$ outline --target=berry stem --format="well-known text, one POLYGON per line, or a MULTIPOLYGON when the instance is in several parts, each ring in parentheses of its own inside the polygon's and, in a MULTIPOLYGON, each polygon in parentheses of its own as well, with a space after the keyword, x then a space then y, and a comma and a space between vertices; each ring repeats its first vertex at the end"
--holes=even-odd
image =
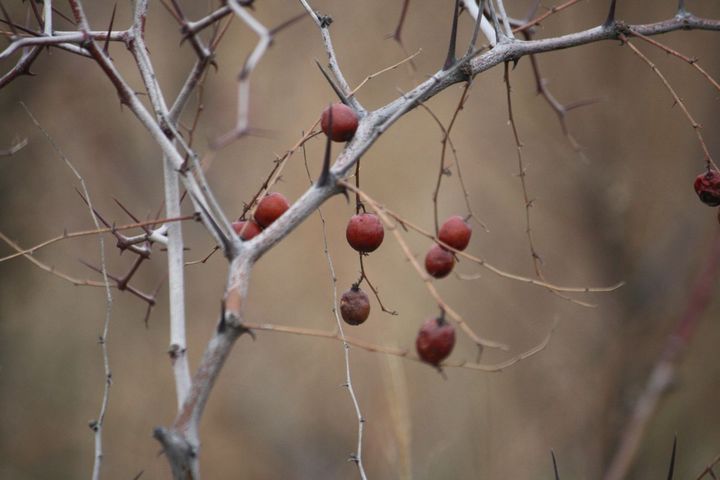
POLYGON ((388 309, 383 303, 380 297, 379 292, 376 288, 372 283, 366 273, 364 266, 364 254, 359 251, 360 277, 357 282, 353 284, 353 288, 358 287, 365 281, 375 297, 382 311, 390 315, 398 315, 398 311, 388 309))

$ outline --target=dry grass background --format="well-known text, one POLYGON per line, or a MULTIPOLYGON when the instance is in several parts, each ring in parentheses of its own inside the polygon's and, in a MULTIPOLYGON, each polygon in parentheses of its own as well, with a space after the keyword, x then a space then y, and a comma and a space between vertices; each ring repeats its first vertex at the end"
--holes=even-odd
MULTIPOLYGON (((454 278, 437 283, 442 294, 484 335, 510 344, 514 355, 540 342, 556 317, 560 322, 547 350, 498 374, 449 369, 447 381, 427 366, 352 349, 353 379, 367 423, 364 458, 370 478, 552 479, 549 450, 556 450, 563 479, 599 479, 646 375, 682 308, 718 227, 715 212, 699 204, 690 184, 702 167, 702 155, 691 128, 657 78, 629 49, 610 42, 540 56, 543 71, 561 102, 603 96, 604 102, 572 112, 568 121, 590 162, 581 161, 562 135, 554 114, 535 93, 527 58, 512 72, 516 117, 525 148, 535 238, 550 280, 580 286, 628 282, 621 291, 587 297, 599 307, 586 310, 535 288, 483 274, 482 279, 466 283, 454 278)), ((63 232, 91 227, 91 219, 73 190, 74 179, 18 104, 24 101, 85 177, 97 209, 120 224, 127 220, 111 198, 115 197, 142 216, 155 212, 162 199, 159 150, 118 101, 111 85, 92 62, 53 50, 36 62, 36 77, 19 79, 1 92, 0 144, 9 144, 14 136, 29 137, 30 145, 13 157, 0 158, 0 230, 26 247, 63 232)), ((103 291, 72 286, 19 259, 0 264, 0 478, 83 478, 91 472, 93 445, 87 422, 96 416, 104 386, 98 337, 104 317, 103 291)), ((356 478, 355 466, 345 460, 355 448, 356 420, 343 381, 342 347, 338 342, 260 332, 255 343, 247 335, 238 342, 212 395, 202 425, 204 478, 356 478)), ((145 306, 135 298, 115 291, 109 347, 114 380, 105 430, 104 478, 168 478, 168 467, 151 435, 153 427, 171 423, 176 407, 168 355, 167 307, 164 289, 147 328, 141 323, 145 306)), ((208 178, 229 215, 238 215, 280 154, 292 145, 334 97, 312 60, 325 58, 318 33, 309 20, 281 33, 252 80, 252 124, 273 131, 269 137, 248 137, 217 153, 208 178)), ((478 76, 453 134, 475 210, 491 230, 476 229, 469 251, 513 272, 532 276, 514 145, 507 119, 501 68, 478 76)), ((657 478, 665 474, 673 433, 680 435, 678 478, 692 478, 720 449, 719 302, 711 303, 681 367, 679 381, 650 426, 631 478, 657 478)), ((249 321, 332 329, 332 285, 323 253, 320 221, 316 214, 261 260, 255 269, 247 312, 249 321)), ((416 109, 396 124, 363 158, 363 189, 394 210, 429 229, 441 134, 427 114, 416 109)), ((351 84, 404 57, 401 49, 385 36, 394 29, 401 1, 314 1, 314 7, 334 17, 332 32, 342 66, 351 84)), ((369 273, 398 317, 383 315, 376 304, 368 322, 351 334, 380 344, 412 347, 417 327, 437 309, 390 235, 381 249, 367 258, 369 273)), ((408 51, 422 50, 415 73, 403 67, 372 81, 358 96, 369 109, 380 106, 432 73, 444 59, 452 2, 412 1, 404 36, 408 51)), ((218 53, 219 70, 209 75, 198 141, 199 150, 234 122, 235 76, 256 39, 241 23, 234 22, 218 53)), ((217 254, 208 264, 187 268, 190 359, 195 366, 217 318, 227 265, 217 254)), ((638 42, 672 81, 703 126, 710 150, 720 156, 718 94, 686 64, 638 42)), ((189 45, 178 46, 177 26, 156 1, 147 24, 149 48, 167 96, 173 96, 193 58, 189 45)), ((357 278, 357 258, 342 236, 353 207, 338 196, 323 207, 341 292, 357 278)), ((97 238, 62 243, 37 253, 38 258, 76 276, 95 278, 77 259, 98 263, 97 238)), ((662 39, 700 62, 717 77, 720 73, 718 34, 680 31, 662 39)), ((592 0, 550 18, 538 34, 548 36, 592 26, 605 18, 606 1, 592 0)), ((621 2, 619 16, 629 22, 650 22, 673 15, 673 0, 621 2)), ((277 189, 293 200, 308 186, 301 154, 290 161, 277 189)), ((268 26, 300 12, 298 2, 258 2, 256 14, 268 26)), ((165 276, 164 253, 157 248, 134 282, 150 290, 165 276)), ((454 176, 447 178, 441 194, 441 216, 465 211, 461 192, 454 176)), ((212 246, 200 224, 185 224, 189 260, 203 256, 212 246)), ((462 89, 457 85, 428 103, 445 122, 450 118, 462 89)), ((113 2, 85 2, 96 28, 106 27, 113 2)), ((141 85, 127 52, 115 44, 110 52, 138 90, 141 85)), ((693 13, 720 17, 717 1, 688 0, 693 13)), ((116 273, 128 268, 130 260, 116 253, 108 236, 109 269, 116 273)), ((318 173, 324 143, 317 139, 306 149, 311 169, 318 173)), ((461 336, 452 358, 472 358, 473 345, 461 336)), ((190 17, 200 17, 209 2, 185 2, 190 17)), ((430 245, 424 238, 406 236, 418 256, 430 245)), ((116 25, 128 24, 130 6, 120 3, 116 25)), ((512 15, 521 16, 530 2, 508 2, 512 15)), ((457 271, 476 274, 477 267, 462 261, 457 271)), ((504 354, 489 351, 483 361, 502 361, 504 354)), ((26 7, 18 2, 9 10, 21 19, 26 7)), ((460 23, 466 37, 471 25, 465 16, 460 23)))

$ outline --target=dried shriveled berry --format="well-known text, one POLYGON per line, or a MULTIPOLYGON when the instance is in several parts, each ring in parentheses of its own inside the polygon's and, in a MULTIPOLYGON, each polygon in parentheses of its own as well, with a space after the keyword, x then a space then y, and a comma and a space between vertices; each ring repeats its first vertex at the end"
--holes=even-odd
POLYGON ((425 258, 425 266, 427 273, 436 278, 442 278, 447 276, 452 270, 455 263, 455 259, 453 254, 436 243, 428 252, 425 258))
POLYGON ((437 366, 445 359, 449 356, 453 349, 455 342, 455 328, 442 317, 432 318, 426 321, 419 330, 416 340, 416 350, 421 360, 432 365, 437 366))
POLYGON ((259 203, 255 212, 254 217, 257 224, 263 228, 266 228, 279 217, 289 208, 289 204, 286 198, 281 194, 276 191, 265 196, 259 203))
POLYGON ((358 118, 355 112, 349 107, 341 103, 335 103, 323 111, 321 117, 321 127, 324 133, 334 141, 339 142, 349 141, 353 137, 358 126, 358 118), (330 111, 332 111, 332 127, 330 124, 330 111))
POLYGON ((346 230, 346 238, 351 247, 359 252, 368 253, 374 251, 381 245, 384 238, 384 229, 381 221, 376 215, 368 213, 354 215, 349 221, 346 230))
POLYGON ((710 206, 716 206, 720 205, 720 173, 716 170, 712 169, 697 176, 694 183, 694 188, 698 196, 702 202, 710 206))
POLYGON ((368 318, 370 311, 370 305, 368 295, 356 285, 353 285, 351 289, 347 291, 341 296, 340 307, 341 316, 345 322, 351 325, 360 325, 368 318))
POLYGON ((441 226, 439 230, 438 237, 442 242, 458 250, 462 251, 468 246, 472 232, 470 225, 458 214, 447 219, 441 226))
POLYGON ((232 223, 232 227, 242 240, 246 241, 251 239, 259 234, 262 230, 259 225, 253 221, 238 220, 232 223))

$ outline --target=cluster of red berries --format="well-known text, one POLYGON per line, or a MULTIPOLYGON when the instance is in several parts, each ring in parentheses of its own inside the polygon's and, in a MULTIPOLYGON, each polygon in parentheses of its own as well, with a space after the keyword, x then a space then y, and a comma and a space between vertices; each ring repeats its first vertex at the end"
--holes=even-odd
MULTIPOLYGON (((445 248, 443 244, 461 252, 468 246, 473 230, 463 217, 456 215, 447 219, 441 226, 438 232, 438 238, 442 244, 437 243, 432 246, 425 257, 425 269, 433 278, 444 278, 451 272, 455 264, 455 256, 453 252, 445 248)), ((446 321, 443 312, 441 316, 427 320, 422 326, 416 338, 416 350, 421 360, 437 367, 451 353, 455 343, 455 331, 452 325, 446 321)))
MULTIPOLYGON (((452 325, 446 321, 444 315, 427 320, 422 326, 416 338, 416 350, 421 360, 437 367, 452 352, 455 342, 455 331, 452 325)), ((361 253, 373 252, 380 246, 384 238, 384 229, 381 221, 375 214, 363 213, 352 216, 346 228, 346 238, 351 247, 361 253)), ((359 325, 369 317, 370 307, 368 295, 355 284, 342 295, 340 303, 341 316, 349 325, 359 325)), ((439 237, 442 242, 459 250, 466 248, 470 239, 471 229, 461 217, 455 216, 447 220, 441 228, 439 237)), ((451 267, 441 276, 447 275, 455 262, 453 254, 436 244, 426 258, 426 267, 432 276, 438 263, 434 252, 441 251, 440 255, 448 254, 451 267)))
MULTIPOLYGON (((453 326, 446 321, 443 313, 440 317, 430 319, 425 322, 418 333, 416 340, 416 349, 421 360, 437 367, 446 358, 450 355, 455 343, 455 332, 453 326)), ((381 221, 375 214, 363 213, 351 216, 346 229, 346 239, 351 247, 362 254, 373 252, 382 244, 384 237, 384 229, 381 221)), ((332 141, 343 142, 351 140, 358 126, 358 117, 351 108, 341 103, 336 103, 327 108, 321 115, 321 129, 332 141)), ((340 312, 344 321, 351 325, 359 325, 365 322, 369 316, 370 306, 368 295, 356 283, 347 291, 342 294, 340 301, 340 312)), ((441 242, 457 250, 465 250, 470 240, 471 228, 461 216, 453 216, 444 222, 438 235, 441 242)), ((447 276, 453 268, 455 261, 454 254, 437 243, 431 248, 426 257, 425 263, 428 273, 437 279, 447 276)))
MULTIPOLYGON (((462 251, 468 246, 472 232, 470 225, 458 214, 447 219, 440 228, 438 233, 438 237, 441 242, 457 250, 462 251)), ((435 244, 429 250, 425 258, 425 267, 428 274, 435 278, 444 278, 451 272, 455 264, 455 255, 440 244, 435 244)))
POLYGON ((277 192, 273 192, 265 196, 258 204, 254 214, 254 219, 248 220, 239 220, 232 223, 233 228, 243 241, 249 240, 256 236, 265 228, 266 228, 284 213, 289 207, 289 203, 285 196, 277 192))

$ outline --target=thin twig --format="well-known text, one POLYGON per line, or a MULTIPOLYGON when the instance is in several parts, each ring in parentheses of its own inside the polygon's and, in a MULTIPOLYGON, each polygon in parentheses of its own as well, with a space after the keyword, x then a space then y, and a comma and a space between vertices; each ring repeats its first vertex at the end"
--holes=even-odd
POLYGON ((703 75, 714 88, 720 92, 720 84, 705 70, 700 66, 697 59, 688 57, 660 42, 639 33, 630 30, 629 33, 636 37, 641 39, 654 46, 686 62, 687 63, 703 75))
POLYGON ((333 297, 333 305, 332 310, 335 317, 340 339, 343 345, 345 368, 345 384, 342 386, 346 387, 351 398, 357 419, 358 424, 357 443, 356 452, 351 454, 350 458, 357 466, 360 476, 363 480, 367 480, 367 476, 364 469, 362 456, 363 436, 365 420, 362 414, 352 381, 350 362, 350 345, 346 340, 341 318, 338 311, 338 302, 337 279, 332 259, 329 250, 327 239, 326 223, 321 210, 317 209, 319 214, 322 226, 323 244, 324 253, 326 257, 331 278, 333 297))
POLYGON ((673 330, 667 338, 665 345, 648 376, 642 392, 635 402, 632 412, 627 420, 621 433, 617 448, 604 476, 603 480, 618 480, 626 478, 636 455, 645 432, 656 413, 662 400, 676 378, 678 369, 683 357, 683 353, 695 335, 704 312, 711 303, 720 274, 720 232, 715 237, 710 251, 704 258, 704 268, 697 276, 688 296, 685 310, 679 318, 673 330))
MULTIPOLYGON (((518 163, 518 176, 520 179, 524 202, 525 218, 526 227, 525 231, 534 268, 537 277, 544 282, 546 281, 542 267, 542 260, 536 249, 532 233, 530 208, 534 205, 534 200, 531 200, 529 196, 526 178, 527 172, 524 164, 522 145, 515 120, 512 105, 512 101, 509 63, 505 64, 504 78, 506 86, 507 100, 509 123, 511 127, 515 144, 518 163)), ((565 300, 587 307, 593 307, 594 305, 571 298, 551 289, 552 293, 565 300)))
POLYGON ((704 479, 707 475, 711 475, 713 479, 717 478, 713 472, 714 467, 720 464, 720 455, 717 455, 705 468, 697 477, 696 480, 700 480, 704 479))
POLYGON ((513 28, 513 33, 519 33, 530 29, 534 26, 539 24, 547 18, 554 14, 559 12, 574 5, 578 3, 583 0, 569 0, 564 3, 550 7, 547 11, 535 18, 520 26, 513 28))
MULTIPOLYGON (((469 217, 473 219, 487 232, 489 232, 489 228, 487 226, 475 213, 470 200, 470 194, 465 184, 464 178, 462 173, 460 161, 457 151, 449 132, 442 123, 440 119, 426 103, 422 102, 420 106, 435 122, 438 127, 441 131, 443 138, 442 142, 447 143, 450 148, 457 171, 458 180, 463 194, 466 210, 468 211, 469 217)), ((452 165, 451 164, 447 166, 448 170, 452 165)))
POLYGON ((718 165, 714 162, 705 142, 701 131, 702 127, 694 118, 690 113, 687 107, 664 75, 660 71, 655 64, 629 41, 625 35, 621 33, 618 37, 629 46, 633 52, 648 65, 659 78, 671 94, 674 100, 680 107, 695 132, 701 147, 704 153, 704 158, 708 168, 712 167, 713 169, 718 170, 718 165))
POLYGON ((28 144, 28 139, 26 138, 19 141, 14 142, 12 146, 6 149, 0 150, 0 156, 12 156, 23 148, 28 144))
MULTIPOLYGON (((104 372, 104 384, 102 398, 97 418, 89 424, 94 433, 94 461, 92 473, 92 480, 99 480, 103 454, 103 428, 109 402, 112 377, 107 343, 109 332, 113 300, 106 263, 104 238, 99 235, 100 268, 106 295, 106 303, 105 316, 101 333, 98 339, 100 346, 104 372)), ((21 106, 23 107, 33 123, 44 135, 55 151, 71 171, 80 184, 87 202, 91 217, 96 229, 100 229, 100 223, 92 205, 91 198, 84 179, 79 172, 49 134, 40 124, 25 104, 21 101, 21 106)))
POLYGON ((348 96, 351 97, 355 95, 367 82, 380 75, 387 72, 392 70, 407 62, 410 62, 417 56, 422 52, 422 48, 415 52, 415 53, 392 65, 367 76, 362 82, 351 91, 348 96))
MULTIPOLYGON (((189 215, 175 218, 166 218, 158 220, 152 220, 124 225, 73 232, 67 232, 44 241, 31 247, 0 258, 0 263, 23 255, 32 254, 45 247, 64 240, 113 232, 152 226, 160 222, 176 222, 196 219, 196 215, 189 215)), ((157 242, 157 238, 151 232, 150 236, 146 234, 142 236, 141 241, 145 241, 149 239, 157 242)))
MULTIPOLYGON (((500 372, 543 351, 547 347, 556 327, 557 322, 555 321, 549 332, 541 342, 528 350, 499 363, 493 364, 482 364, 464 360, 444 361, 439 365, 443 368, 453 368, 466 369, 491 373, 500 372)), ((322 338, 338 341, 343 341, 337 329, 333 330, 321 330, 302 327, 263 323, 245 322, 245 326, 251 330, 272 332, 311 337, 322 338)), ((349 345, 370 352, 398 357, 425 364, 420 358, 412 354, 410 349, 385 346, 376 344, 352 337, 345 336, 344 341, 349 345)))
POLYGON ((462 91, 461 95, 447 128, 442 128, 443 132, 443 138, 441 143, 440 164, 438 175, 432 197, 435 229, 436 236, 439 231, 439 224, 438 201, 441 184, 443 178, 448 172, 445 162, 448 143, 451 131, 458 117, 459 113, 463 108, 465 103, 468 99, 471 83, 467 82, 462 91))

